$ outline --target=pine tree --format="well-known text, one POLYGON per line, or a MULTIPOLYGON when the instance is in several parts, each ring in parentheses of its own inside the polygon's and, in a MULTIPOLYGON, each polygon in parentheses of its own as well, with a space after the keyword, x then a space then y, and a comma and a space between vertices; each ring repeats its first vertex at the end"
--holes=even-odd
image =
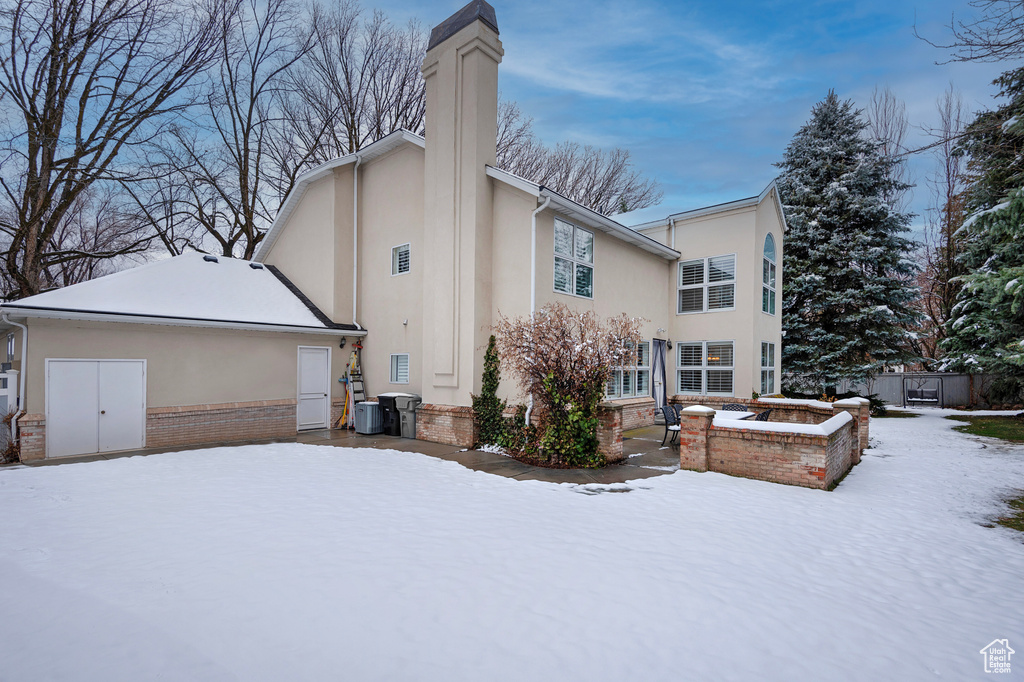
POLYGON ((506 407, 506 402, 499 399, 497 393, 500 381, 500 365, 495 336, 491 334, 484 359, 481 394, 472 396, 472 404, 476 421, 479 429, 478 440, 480 444, 498 444, 502 435, 503 425, 503 413, 506 407))
POLYGON ((965 246, 958 262, 967 273, 958 279, 962 285, 947 328, 943 347, 947 353, 945 368, 956 370, 997 374, 1017 385, 1013 392, 1020 394, 1024 385, 1024 163, 1019 152, 1024 142, 1024 68, 1005 72, 996 82, 1001 87, 999 95, 1010 100, 995 110, 980 113, 967 129, 962 148, 970 156, 968 166, 974 177, 967 193, 969 216, 959 235, 965 246))
POLYGON ((1024 190, 1015 190, 1007 202, 976 214, 965 224, 966 248, 960 260, 969 273, 961 278, 963 285, 949 325, 944 346, 947 352, 947 368, 971 372, 983 372, 1024 380, 1024 190))
POLYGON ((866 124, 850 100, 842 102, 832 91, 812 109, 810 121, 797 132, 785 153, 778 184, 788 226, 784 241, 783 326, 785 330, 782 357, 787 390, 819 391, 843 378, 862 380, 875 375, 886 365, 910 360, 903 325, 913 322, 917 314, 909 307, 917 292, 913 283, 918 267, 908 255, 915 244, 904 236, 911 216, 897 212, 884 198, 906 187, 894 177, 894 159, 883 157, 878 146, 864 135, 866 124))

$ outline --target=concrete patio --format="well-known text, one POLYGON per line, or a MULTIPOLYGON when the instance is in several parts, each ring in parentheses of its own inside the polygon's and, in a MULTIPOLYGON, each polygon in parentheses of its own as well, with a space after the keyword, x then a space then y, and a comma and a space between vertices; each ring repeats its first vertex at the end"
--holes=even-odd
POLYGON ((155 448, 43 460, 22 464, 21 466, 49 466, 172 452, 244 445, 289 442, 326 446, 418 452, 429 456, 456 462, 467 468, 519 480, 534 480, 557 483, 610 484, 668 474, 679 469, 679 454, 677 445, 661 447, 664 426, 650 426, 623 433, 623 448, 627 457, 624 462, 599 469, 552 469, 530 465, 502 455, 460 448, 453 446, 380 434, 364 435, 348 430, 323 430, 303 432, 292 438, 238 442, 211 443, 164 448, 155 448))

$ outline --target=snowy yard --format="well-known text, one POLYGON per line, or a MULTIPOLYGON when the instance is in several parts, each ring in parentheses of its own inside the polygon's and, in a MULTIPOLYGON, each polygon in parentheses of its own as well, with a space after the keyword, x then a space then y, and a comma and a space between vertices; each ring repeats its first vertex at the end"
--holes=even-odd
MULTIPOLYGON (((1007 530, 979 525, 1000 511, 1000 495, 1024 486, 1024 448, 956 433, 940 410, 922 410, 926 417, 872 421, 873 449, 833 493, 688 471, 610 487, 558 485, 501 478, 417 454, 301 445, 248 446, 31 469, 0 470, 0 680, 656 680, 866 680, 985 679, 979 649, 998 637, 1024 652, 1024 538, 1007 530)), ((1024 653, 1012 666, 1024 673, 1024 653)))

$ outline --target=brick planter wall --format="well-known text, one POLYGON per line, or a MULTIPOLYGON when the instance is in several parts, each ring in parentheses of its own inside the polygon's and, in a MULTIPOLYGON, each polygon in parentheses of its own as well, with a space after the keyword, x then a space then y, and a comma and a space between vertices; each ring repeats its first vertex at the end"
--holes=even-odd
POLYGON ((423 404, 416 410, 416 439, 470 448, 476 443, 477 435, 472 408, 468 406, 458 406, 427 404, 423 404))
MULTIPOLYGON (((869 406, 865 399, 851 399, 826 406, 816 402, 788 401, 784 403, 726 398, 705 398, 706 405, 690 405, 680 414, 680 468, 701 471, 713 471, 780 483, 823 489, 829 488, 860 460, 861 451, 867 444, 869 421, 869 406), (735 421, 726 426, 714 426, 713 411, 728 402, 739 402, 755 412, 772 409, 770 422, 794 424, 793 431, 759 429, 749 422, 735 421), (853 418, 842 423, 833 422, 823 427, 825 433, 798 433, 799 425, 818 425, 845 412, 853 418)), ((670 402, 687 404, 688 396, 673 396, 670 402)))
POLYGON ((757 431, 740 428, 712 427, 708 439, 708 470, 778 483, 824 489, 829 487, 851 467, 851 442, 854 427, 847 425, 828 436, 757 431))

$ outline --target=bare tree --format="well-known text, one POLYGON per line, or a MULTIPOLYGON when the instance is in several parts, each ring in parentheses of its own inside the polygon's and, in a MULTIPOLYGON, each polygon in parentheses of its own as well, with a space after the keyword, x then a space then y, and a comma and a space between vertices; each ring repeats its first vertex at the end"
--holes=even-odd
POLYGON ((337 6, 328 8, 318 4, 313 6, 310 34, 311 49, 303 58, 303 68, 291 74, 291 94, 287 103, 289 133, 314 164, 357 151, 369 143, 399 129, 423 132, 425 110, 425 88, 420 69, 426 46, 426 36, 419 24, 412 22, 404 28, 395 27, 383 12, 377 11, 365 18, 357 0, 345 0, 337 6))
POLYGON ((957 234, 966 217, 965 204, 968 181, 967 158, 958 147, 958 141, 969 121, 969 114, 959 93, 951 84, 936 103, 939 116, 939 127, 927 131, 938 143, 933 152, 936 169, 927 181, 932 192, 933 206, 929 209, 925 243, 922 254, 923 268, 919 276, 920 296, 918 307, 923 316, 923 322, 916 332, 916 351, 919 356, 932 360, 942 359, 939 344, 946 335, 946 324, 950 320, 960 286, 957 278, 965 272, 957 257, 962 249, 962 240, 957 234))
POLYGON ((289 74, 312 46, 310 35, 303 36, 303 18, 292 0, 242 0, 232 14, 224 16, 216 68, 209 70, 203 83, 205 102, 190 120, 176 123, 163 138, 162 172, 154 175, 144 192, 134 192, 141 211, 172 253, 186 246, 202 250, 216 250, 224 255, 252 258, 285 195, 313 152, 297 153, 289 143, 284 106, 289 74), (285 145, 287 153, 278 152, 285 145))
POLYGON ((907 151, 905 144, 909 124, 906 114, 906 106, 888 86, 881 90, 875 87, 865 113, 868 124, 867 130, 870 136, 878 145, 883 156, 890 163, 889 174, 893 182, 885 191, 884 198, 895 211, 906 212, 908 201, 907 193, 910 188, 909 174, 904 157, 907 151))
POLYGON ((216 55, 220 19, 226 13, 219 0, 205 0, 203 5, 164 0, 12 0, 0 10, 0 94, 10 115, 0 133, 0 199, 8 209, 0 211, 5 275, 10 285, 9 296, 22 297, 38 293, 47 283, 45 272, 79 260, 110 258, 137 247, 146 237, 124 243, 86 240, 66 249, 57 235, 66 228, 76 201, 95 184, 116 181, 132 175, 131 163, 171 115, 192 104, 188 87, 216 55))
POLYGON ((979 13, 974 20, 965 22, 952 17, 949 27, 954 39, 949 43, 934 42, 919 35, 915 29, 915 35, 934 47, 952 51, 953 55, 949 61, 962 62, 972 61, 993 62, 1018 60, 1024 56, 1024 5, 1018 0, 972 0, 967 4, 979 13))
POLYGON ((564 142, 551 149, 540 143, 533 134, 532 119, 526 117, 514 102, 503 101, 499 102, 497 164, 503 169, 549 188, 587 207, 606 215, 612 215, 654 205, 661 199, 662 193, 655 181, 644 177, 632 164, 628 150, 617 148, 607 151, 574 142, 564 142))

